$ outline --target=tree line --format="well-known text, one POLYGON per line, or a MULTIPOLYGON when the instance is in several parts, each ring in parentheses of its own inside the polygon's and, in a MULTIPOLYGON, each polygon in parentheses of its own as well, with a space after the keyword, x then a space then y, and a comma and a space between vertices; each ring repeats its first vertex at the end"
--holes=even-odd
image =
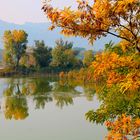
POLYGON ((81 67, 85 67, 89 66, 92 62, 94 58, 94 54, 92 50, 88 50, 84 52, 83 57, 82 59, 78 57, 80 50, 77 50, 73 48, 73 43, 71 42, 65 41, 61 39, 55 41, 55 45, 54 48, 48 47, 43 40, 36 40, 34 41, 34 45, 32 47, 28 47, 28 34, 23 30, 15 30, 11 31, 9 30, 4 32, 3 40, 4 44, 3 62, 5 66, 9 67, 17 72, 28 72, 32 71, 49 72, 58 73, 62 71, 69 71, 75 69, 80 69, 81 67))

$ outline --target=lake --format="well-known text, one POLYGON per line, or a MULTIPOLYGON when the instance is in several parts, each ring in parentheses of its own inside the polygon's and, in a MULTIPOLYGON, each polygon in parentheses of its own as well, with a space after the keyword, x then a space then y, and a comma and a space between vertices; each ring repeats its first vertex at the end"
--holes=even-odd
POLYGON ((107 131, 104 125, 99 125, 93 124, 87 121, 85 117, 85 113, 92 109, 96 110, 101 105, 95 93, 95 90, 90 87, 86 86, 77 85, 77 84, 70 85, 66 82, 60 81, 56 78, 52 78, 42 77, 38 78, 36 77, 29 77, 27 78, 0 78, 0 102, 1 106, 0 113, 0 134, 1 140, 102 140, 107 135, 107 131))

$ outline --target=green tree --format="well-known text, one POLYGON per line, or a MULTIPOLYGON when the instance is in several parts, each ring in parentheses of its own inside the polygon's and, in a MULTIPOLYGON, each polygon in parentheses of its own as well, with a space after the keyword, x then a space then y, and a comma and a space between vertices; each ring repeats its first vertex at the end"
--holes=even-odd
POLYGON ((76 62, 76 59, 74 51, 72 49, 73 43, 71 42, 66 41, 66 42, 61 39, 56 41, 56 46, 52 51, 52 61, 51 65, 55 67, 59 67, 62 70, 68 70, 72 68, 76 62))
POLYGON ((44 42, 45 41, 41 41, 37 40, 35 42, 35 47, 33 51, 33 54, 35 58, 37 64, 40 68, 47 67, 48 67, 50 63, 52 58, 51 53, 51 51, 52 49, 46 46, 44 42))
POLYGON ((94 59, 94 55, 92 50, 87 50, 89 51, 85 51, 84 54, 83 62, 84 66, 89 67, 87 66, 91 65, 91 63, 92 63, 94 59))
POLYGON ((14 66, 16 69, 17 70, 19 66, 19 62, 22 56, 25 54, 27 46, 27 41, 28 43, 27 38, 28 36, 26 32, 22 30, 12 30, 14 31, 7 30, 9 31, 5 31, 3 38, 4 42, 4 62, 9 65, 14 66))

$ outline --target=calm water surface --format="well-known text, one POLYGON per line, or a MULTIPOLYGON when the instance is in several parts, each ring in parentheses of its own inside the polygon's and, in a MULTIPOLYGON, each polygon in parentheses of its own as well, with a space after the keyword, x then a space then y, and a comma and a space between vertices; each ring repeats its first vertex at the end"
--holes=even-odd
POLYGON ((3 140, 100 140, 104 139, 104 138, 107 133, 105 126, 88 123, 85 118, 85 113, 92 109, 97 109, 100 104, 96 97, 93 89, 75 85, 69 85, 58 80, 53 78, 0 78, 0 102, 1 106, 0 113, 0 139, 3 140))

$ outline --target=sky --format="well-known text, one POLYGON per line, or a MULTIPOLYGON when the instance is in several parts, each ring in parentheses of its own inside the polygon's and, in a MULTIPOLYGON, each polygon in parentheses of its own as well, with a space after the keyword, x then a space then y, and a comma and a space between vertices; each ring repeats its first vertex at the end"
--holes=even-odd
MULTIPOLYGON (((48 22, 48 20, 43 11, 41 10, 43 2, 42 4, 42 1, 44 0, 0 0, 0 20, 1 20, 12 23, 19 24, 23 24, 27 22, 37 23, 44 22, 48 22)), ((63 9, 64 6, 71 6, 75 9, 77 7, 76 2, 76 0, 52 0, 51 4, 52 3, 54 7, 58 7, 62 9, 63 9)), ((93 0, 89 0, 89 2, 93 2, 93 0)))
MULTIPOLYGON (((44 22, 48 21, 46 17, 41 9, 42 5, 42 0, 0 0, 0 20, 1 20, 13 23, 20 24, 24 24, 26 22, 44 22)), ((74 5, 74 0, 53 0, 53 5, 57 7, 62 7, 66 5, 74 5)))

